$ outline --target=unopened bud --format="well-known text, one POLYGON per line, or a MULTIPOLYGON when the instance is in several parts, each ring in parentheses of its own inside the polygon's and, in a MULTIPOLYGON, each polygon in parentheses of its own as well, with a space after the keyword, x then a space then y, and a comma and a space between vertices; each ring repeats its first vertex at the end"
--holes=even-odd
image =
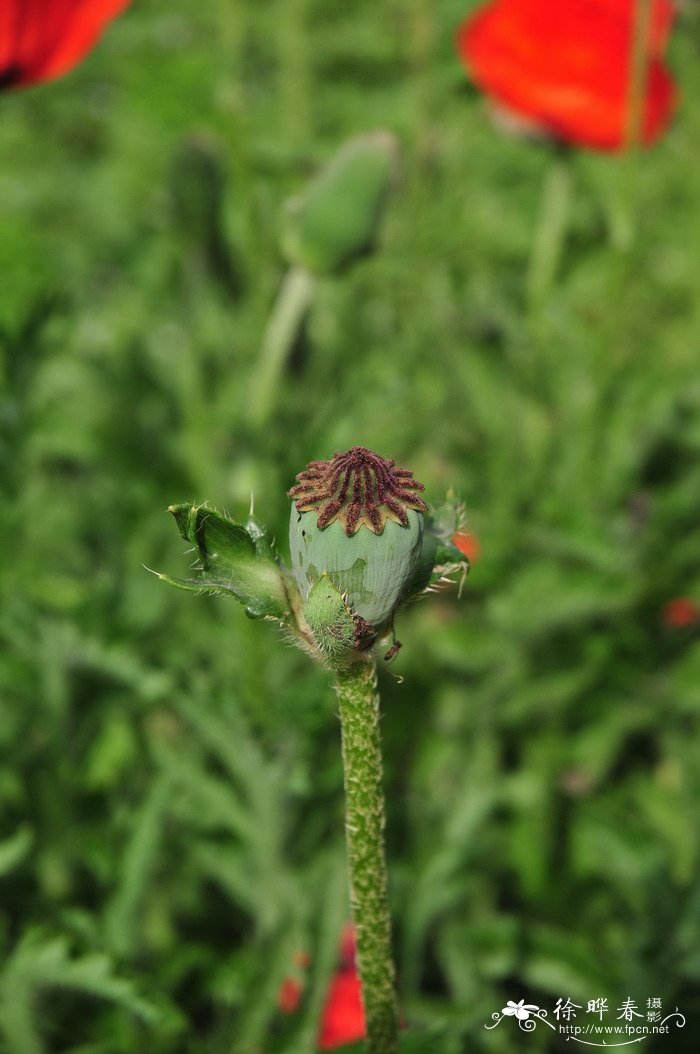
POLYGON ((335 272, 355 257, 368 250, 374 241, 383 204, 395 164, 398 143, 389 132, 379 131, 358 137, 345 144, 303 193, 288 202, 283 231, 282 248, 288 261, 316 273, 335 272))

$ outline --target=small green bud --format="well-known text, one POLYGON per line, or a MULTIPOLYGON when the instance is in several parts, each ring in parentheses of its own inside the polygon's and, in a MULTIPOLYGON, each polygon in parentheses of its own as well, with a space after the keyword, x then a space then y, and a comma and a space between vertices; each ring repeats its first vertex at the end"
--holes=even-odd
POLYGON ((324 574, 317 581, 310 591, 303 608, 303 614, 323 655, 332 663, 342 659, 353 647, 357 628, 355 618, 347 603, 328 575, 324 574))
POLYGON ((316 273, 335 272, 355 257, 368 250, 373 243, 386 193, 395 165, 397 146, 395 138, 388 132, 378 131, 357 137, 346 143, 303 193, 288 202, 283 228, 282 249, 288 261, 316 273))
POLYGON ((290 522, 290 546, 292 567, 301 597, 305 602, 304 613, 318 641, 322 615, 316 609, 315 586, 325 578, 330 580, 351 612, 355 621, 353 645, 358 651, 369 647, 380 632, 390 626, 396 609, 410 595, 416 576, 423 578, 421 557, 424 540, 424 513, 427 507, 417 492, 424 490, 409 470, 396 467, 394 461, 385 459, 363 447, 354 447, 344 453, 338 453, 329 461, 313 461, 297 478, 298 482, 288 493, 294 500, 290 522), (306 609, 311 601, 313 605, 313 626, 306 609))

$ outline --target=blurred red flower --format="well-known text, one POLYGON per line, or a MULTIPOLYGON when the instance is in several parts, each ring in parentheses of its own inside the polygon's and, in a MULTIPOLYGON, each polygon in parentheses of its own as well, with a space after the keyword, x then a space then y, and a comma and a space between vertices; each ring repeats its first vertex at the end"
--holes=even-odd
POLYGON ((474 563, 479 558, 481 551, 481 546, 478 537, 474 534, 470 532, 459 530, 451 538, 452 543, 466 556, 470 563, 474 563))
POLYGON ((700 608, 694 600, 686 597, 677 597, 667 602, 663 609, 663 621, 666 626, 670 628, 683 628, 694 624, 700 620, 700 608))
POLYGON ((344 967, 336 971, 330 986, 323 1014, 319 1042, 319 1050, 330 1050, 362 1039, 365 1034, 364 1012, 361 999, 361 991, 359 978, 353 963, 350 967, 344 967))
MULTIPOLYGON (((331 981, 324 1006, 318 1040, 318 1050, 330 1050, 361 1040, 365 1034, 365 1025, 359 977, 355 965, 355 937, 353 924, 347 924, 343 930, 340 945, 340 964, 331 981)), ((278 994, 278 1006, 282 1012, 293 1013, 298 1007, 303 991, 303 981, 291 977, 285 979, 278 994)), ((309 966, 309 958, 303 953, 294 957, 298 966, 309 966)))
POLYGON ((286 1013, 294 1013, 298 1008, 303 992, 303 984, 298 980, 292 977, 288 977, 283 980, 277 996, 277 1005, 281 1012, 286 1013))
POLYGON ((55 78, 71 70, 96 43, 106 25, 127 7, 131 0, 0 0, 0 88, 6 89, 19 87, 55 78))
POLYGON ((277 1004, 282 1013, 292 1013, 297 1010, 303 994, 304 984, 303 973, 310 965, 310 956, 305 951, 297 951, 294 956, 294 964, 297 969, 297 976, 285 978, 280 987, 277 998, 277 1004))
MULTIPOLYGON (((499 105, 544 132, 569 143, 604 150, 614 150, 624 145, 629 109, 629 88, 635 13, 638 0, 493 0, 466 20, 457 33, 457 48, 475 83, 499 105)), ((640 132, 641 140, 648 145, 658 138, 669 122, 676 96, 675 84, 661 60, 675 11, 670 0, 652 0, 651 22, 647 42, 645 92, 640 132)))

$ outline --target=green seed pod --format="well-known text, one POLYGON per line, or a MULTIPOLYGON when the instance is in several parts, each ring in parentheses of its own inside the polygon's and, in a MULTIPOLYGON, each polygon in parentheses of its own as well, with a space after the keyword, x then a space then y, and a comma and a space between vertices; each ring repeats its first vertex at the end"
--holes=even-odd
POLYGON ((290 522, 290 545, 292 568, 302 598, 306 601, 318 581, 326 574, 344 598, 356 621, 354 647, 360 650, 369 646, 381 629, 389 625, 397 606, 405 599, 419 569, 423 545, 425 504, 416 492, 424 488, 412 478, 412 473, 362 447, 355 447, 344 453, 338 453, 329 461, 313 461, 297 478, 298 482, 288 494, 294 499, 290 522))

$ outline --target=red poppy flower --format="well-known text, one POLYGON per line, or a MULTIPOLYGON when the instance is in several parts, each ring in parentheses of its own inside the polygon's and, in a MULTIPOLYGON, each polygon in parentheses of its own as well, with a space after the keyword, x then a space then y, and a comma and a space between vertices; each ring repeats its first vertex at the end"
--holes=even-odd
MULTIPOLYGON (((457 35, 457 48, 476 84, 504 108, 560 140, 604 150, 613 150, 623 146, 628 121, 631 56, 637 0, 493 0, 464 22, 457 35)), ((645 92, 640 135, 646 145, 656 140, 667 125, 675 103, 675 86, 661 59, 675 10, 669 0, 652 0, 652 14, 647 45, 645 92)))
POLYGON ((686 627, 694 624, 700 620, 700 608, 694 600, 686 597, 677 597, 666 603, 663 609, 663 622, 667 627, 676 629, 686 627))
POLYGON ((96 43, 106 25, 127 7, 130 0, 0 0, 0 88, 13 88, 56 78, 73 68, 96 43))

